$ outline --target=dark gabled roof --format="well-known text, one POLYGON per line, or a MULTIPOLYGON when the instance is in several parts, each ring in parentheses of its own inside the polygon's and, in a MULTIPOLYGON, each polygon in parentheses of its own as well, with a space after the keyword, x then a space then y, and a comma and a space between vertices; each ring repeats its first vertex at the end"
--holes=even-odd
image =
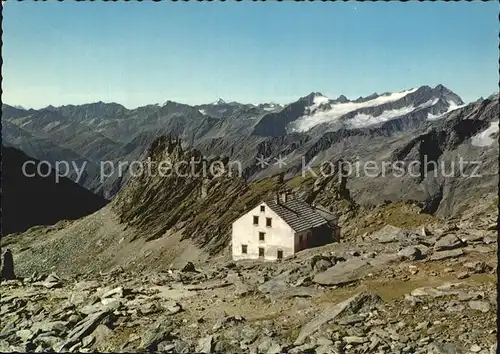
POLYGON ((308 229, 317 227, 327 223, 327 220, 315 211, 311 206, 301 199, 293 199, 286 202, 280 202, 278 203, 274 200, 265 202, 266 204, 296 232, 300 232, 308 229))
POLYGON ((319 205, 315 205, 314 209, 318 214, 324 218, 330 223, 336 224, 338 220, 337 221, 337 216, 333 214, 330 210, 321 205, 317 204, 319 205))

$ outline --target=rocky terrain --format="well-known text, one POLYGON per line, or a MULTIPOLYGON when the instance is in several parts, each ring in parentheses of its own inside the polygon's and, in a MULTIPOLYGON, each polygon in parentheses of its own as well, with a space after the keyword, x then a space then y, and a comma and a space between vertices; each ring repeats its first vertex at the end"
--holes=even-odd
MULTIPOLYGON (((74 217, 62 214, 46 222, 25 220, 21 233, 4 232, 0 244, 12 254, 14 269, 8 256, 3 259, 0 289, 0 352, 126 352, 379 353, 496 353, 497 222, 498 208, 498 95, 466 105, 452 92, 440 85, 350 100, 342 96, 333 101, 316 92, 284 107, 276 104, 247 105, 219 100, 209 105, 190 106, 172 102, 129 110, 117 104, 96 104, 27 110, 3 105, 4 136, 10 146, 20 146, 53 162, 65 155, 89 164, 90 171, 80 184, 114 200, 110 203, 66 179, 62 185, 85 192, 103 204, 74 217), (299 252, 292 257, 274 263, 254 261, 232 262, 230 254, 231 223, 250 208, 282 191, 304 200, 341 227, 341 241, 299 252), (419 173, 415 175, 345 176, 344 162, 372 160, 407 163, 428 161, 447 166, 459 157, 480 161, 479 177, 419 173), (182 167, 171 175, 148 174, 113 176, 103 184, 97 183, 91 172, 102 159, 118 160, 139 157, 156 169, 164 161, 182 167), (331 163, 327 175, 300 174, 301 158, 306 158, 312 172, 322 171, 322 161, 331 163), (286 157, 286 167, 255 166, 255 158, 261 155, 273 162, 279 157, 286 157), (243 175, 228 173, 235 158, 243 162, 243 175), (223 176, 205 167, 216 160, 223 176)), ((4 166, 14 196, 29 192, 14 174, 28 157, 23 154, 16 164, 4 166)), ((57 190, 45 184, 35 188, 46 194, 36 200, 55 200, 57 190)), ((74 196, 73 203, 61 203, 65 212, 82 205, 83 197, 74 196)), ((474 165, 460 172, 472 172, 474 165)))
POLYGON ((180 353, 201 352, 303 353, 496 353, 496 252, 497 248, 496 209, 485 208, 473 218, 430 221, 417 228, 402 228, 386 225, 374 232, 365 232, 357 238, 303 251, 280 262, 233 262, 223 257, 196 263, 185 262, 177 267, 169 266, 163 270, 127 270, 119 266, 100 272, 96 270, 81 275, 54 273, 48 265, 40 265, 40 271, 32 273, 33 268, 26 259, 15 257, 17 280, 2 281, 0 305, 2 320, 0 327, 0 351, 143 352, 159 351, 180 353))

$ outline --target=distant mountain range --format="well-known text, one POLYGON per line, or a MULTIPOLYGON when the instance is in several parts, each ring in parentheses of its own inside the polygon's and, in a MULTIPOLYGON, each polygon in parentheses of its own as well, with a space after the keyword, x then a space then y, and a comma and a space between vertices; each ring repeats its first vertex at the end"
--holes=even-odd
MULTIPOLYGON (((86 175, 78 182, 88 189, 110 200, 128 180, 128 176, 113 175, 103 182, 99 179, 99 165, 102 160, 121 161, 132 161, 140 158, 155 138, 161 135, 179 136, 185 144, 198 149, 207 157, 224 156, 242 162, 244 178, 253 180, 283 172, 288 179, 300 172, 303 161, 316 165, 335 158, 355 158, 380 160, 394 157, 397 151, 414 146, 434 138, 442 151, 436 155, 444 157, 446 151, 453 151, 465 144, 467 150, 484 156, 491 150, 498 150, 492 142, 497 131, 498 94, 466 105, 458 95, 440 84, 435 87, 423 86, 398 92, 371 95, 351 100, 342 95, 332 100, 317 91, 286 105, 267 103, 258 105, 229 102, 219 99, 213 103, 193 106, 171 101, 130 109, 116 103, 96 103, 55 107, 50 106, 38 110, 2 105, 3 140, 5 145, 18 148, 34 158, 53 162, 60 160, 87 162, 86 175), (278 168, 273 162, 263 168, 255 164, 258 157, 265 157, 269 162, 282 157, 287 164, 278 168), (471 130, 465 131, 462 121, 477 121, 471 130), (455 143, 443 145, 442 136, 446 137, 455 143), (430 131, 441 131, 440 135, 426 135, 430 131)), ((376 199, 421 198, 432 199, 443 187, 427 187, 422 191, 422 181, 411 181, 402 186, 401 181, 376 194, 376 199)), ((388 179, 364 181, 354 179, 352 190, 360 201, 372 200, 375 194, 369 191, 387 183, 388 179)))

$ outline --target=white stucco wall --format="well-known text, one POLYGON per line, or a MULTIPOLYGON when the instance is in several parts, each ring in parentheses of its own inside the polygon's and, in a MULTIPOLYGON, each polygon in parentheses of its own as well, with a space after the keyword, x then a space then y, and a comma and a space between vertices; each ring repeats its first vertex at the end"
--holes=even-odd
POLYGON ((277 250, 283 250, 283 258, 293 255, 295 247, 295 234, 292 228, 286 223, 263 202, 256 207, 245 214, 232 223, 232 254, 234 260, 249 259, 259 259, 259 247, 264 247, 264 260, 277 260, 277 250), (267 228, 266 223, 266 217, 272 218, 272 226, 267 228), (259 216, 259 226, 253 224, 253 216, 259 216), (259 241, 259 232, 265 232, 265 241, 259 241), (247 245, 247 254, 242 254, 242 245, 247 245), (261 204, 265 207, 265 211, 261 213, 260 208, 261 204))

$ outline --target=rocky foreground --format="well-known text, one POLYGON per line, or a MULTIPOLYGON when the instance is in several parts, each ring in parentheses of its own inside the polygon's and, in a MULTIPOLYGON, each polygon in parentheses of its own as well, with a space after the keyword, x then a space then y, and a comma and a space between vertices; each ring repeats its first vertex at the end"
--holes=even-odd
POLYGON ((182 353, 192 352, 323 353, 496 353, 496 266, 497 234, 494 216, 490 216, 472 221, 450 222, 417 230, 401 229, 389 225, 355 241, 347 241, 301 252, 293 257, 276 263, 244 262, 207 263, 198 265, 187 263, 184 268, 158 272, 126 272, 118 268, 105 274, 60 278, 55 274, 33 276, 1 282, 1 298, 0 351, 71 352, 140 352, 160 351, 182 353))

